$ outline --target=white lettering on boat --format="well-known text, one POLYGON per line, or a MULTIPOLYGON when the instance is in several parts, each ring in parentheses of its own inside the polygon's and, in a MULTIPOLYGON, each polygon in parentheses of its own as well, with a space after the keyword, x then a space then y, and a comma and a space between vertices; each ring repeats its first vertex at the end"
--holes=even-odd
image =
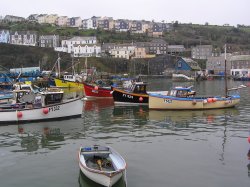
POLYGON ((130 98, 128 99, 133 99, 133 96, 131 95, 123 94, 123 97, 130 98))

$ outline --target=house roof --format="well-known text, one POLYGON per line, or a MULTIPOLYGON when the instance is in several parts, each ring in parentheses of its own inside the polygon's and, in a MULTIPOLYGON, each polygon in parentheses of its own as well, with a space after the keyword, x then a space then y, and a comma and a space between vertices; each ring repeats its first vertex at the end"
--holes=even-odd
POLYGON ((230 59, 231 62, 236 61, 250 61, 250 55, 238 55, 236 56, 232 56, 230 59))
POLYGON ((94 47, 92 46, 101 47, 99 45, 93 44, 75 44, 72 46, 76 47, 80 46, 83 47, 87 46, 88 47, 94 47))
POLYGON ((75 37, 74 37, 68 40, 69 41, 79 41, 92 40, 96 40, 96 37, 81 37, 77 36, 75 37))
POLYGON ((192 70, 200 70, 201 69, 198 63, 195 61, 189 58, 184 58, 182 57, 183 60, 190 66, 192 70))

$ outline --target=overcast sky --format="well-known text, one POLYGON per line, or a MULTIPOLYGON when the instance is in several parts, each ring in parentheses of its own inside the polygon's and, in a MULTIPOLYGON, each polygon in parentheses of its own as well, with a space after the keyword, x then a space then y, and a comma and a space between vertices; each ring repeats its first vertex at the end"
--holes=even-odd
POLYGON ((0 12, 0 16, 11 15, 21 16, 26 18, 31 14, 57 14, 60 16, 65 16, 74 17, 79 16, 83 19, 89 18, 93 16, 105 16, 112 17, 115 19, 127 19, 140 20, 142 19, 152 21, 150 20, 160 21, 164 20, 166 22, 178 21, 182 23, 189 23, 204 24, 207 22, 212 25, 219 25, 228 24, 236 26, 238 24, 250 25, 250 0, 122 0, 47 0, 1 0, 0 12))

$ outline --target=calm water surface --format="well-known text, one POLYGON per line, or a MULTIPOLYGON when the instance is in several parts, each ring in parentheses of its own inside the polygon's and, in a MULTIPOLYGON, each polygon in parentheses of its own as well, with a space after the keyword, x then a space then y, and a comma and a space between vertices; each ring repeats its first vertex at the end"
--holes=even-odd
MULTIPOLYGON (((77 159, 77 151, 81 145, 103 144, 112 146, 124 157, 128 164, 127 175, 128 187, 224 187, 250 187, 250 159, 248 155, 250 145, 247 140, 250 132, 250 96, 250 87, 240 90, 242 100, 236 108, 228 109, 200 111, 158 111, 150 110, 146 107, 114 106, 112 99, 85 101, 82 118, 78 118, 53 122, 30 123, 20 125, 16 124, 12 125, 0 126, 0 187, 42 187, 46 186, 59 187, 101 187, 88 179, 80 172, 77 159)), ((205 81, 199 83, 195 83, 194 87, 199 94, 212 95, 223 94, 224 81, 205 81)), ((162 79, 148 80, 149 90, 165 90, 178 85, 187 85, 191 83, 175 83, 162 79)), ((229 82, 229 86, 236 86, 242 82, 229 82)), ((124 181, 120 180, 116 186, 124 186, 124 181)))

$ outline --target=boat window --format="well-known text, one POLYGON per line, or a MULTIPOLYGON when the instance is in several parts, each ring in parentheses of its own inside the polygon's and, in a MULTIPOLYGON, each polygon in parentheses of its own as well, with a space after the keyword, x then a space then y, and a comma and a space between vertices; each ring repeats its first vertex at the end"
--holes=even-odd
POLYGON ((146 86, 144 85, 136 85, 134 89, 134 93, 146 93, 146 86))
POLYGON ((188 93, 186 90, 178 90, 176 94, 176 97, 187 97, 188 93))
POLYGON ((176 92, 178 91, 175 90, 171 90, 170 95, 171 96, 176 96, 176 92))
POLYGON ((57 94, 47 94, 45 98, 45 103, 46 105, 51 104, 60 103, 61 102, 63 98, 63 94, 61 93, 57 94))

